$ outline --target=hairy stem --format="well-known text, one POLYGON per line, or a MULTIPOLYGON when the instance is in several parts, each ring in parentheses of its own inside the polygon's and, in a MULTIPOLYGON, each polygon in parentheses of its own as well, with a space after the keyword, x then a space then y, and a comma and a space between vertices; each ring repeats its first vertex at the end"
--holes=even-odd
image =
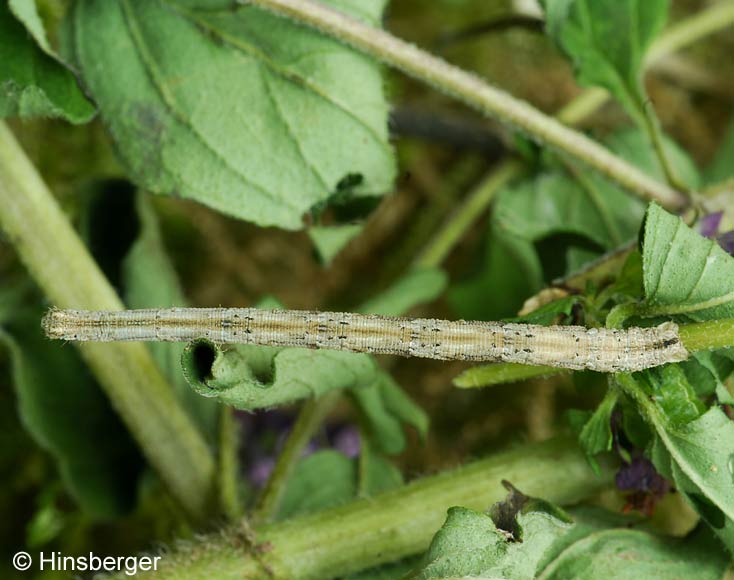
POLYGON ((220 415, 219 436, 219 455, 218 476, 217 480, 218 486, 219 505, 223 513, 230 521, 234 521, 241 516, 243 511, 240 499, 238 486, 239 478, 238 460, 239 442, 239 429, 234 417, 234 409, 227 406, 222 406, 220 415))
POLYGON ((309 399, 303 404, 296 421, 277 460, 274 470, 261 494, 255 507, 252 519, 255 523, 271 521, 277 513, 288 481, 305 448, 324 419, 332 409, 341 396, 341 392, 337 390, 329 392, 318 398, 309 399))
POLYGON ((178 553, 174 552, 163 559, 158 571, 140 574, 139 578, 161 580, 190 580, 213 577, 219 580, 242 580, 268 578, 272 580, 321 580, 343 576, 373 566, 397 560, 423 551, 446 518, 446 509, 457 504, 482 511, 506 496, 501 480, 509 480, 524 493, 562 504, 573 503, 597 492, 612 482, 612 470, 605 465, 600 476, 595 475, 572 438, 560 438, 539 444, 521 446, 458 469, 415 481, 398 489, 367 499, 355 501, 340 507, 256 529, 255 546, 247 550, 236 537, 214 537, 178 553))
MULTIPOLYGON (((80 352, 148 460, 189 514, 202 521, 211 507, 215 472, 213 457, 202 437, 175 397, 172 389, 159 372, 149 352, 143 344, 112 344, 90 343, 79 346, 80 352)), ((117 310, 125 307, 73 229, 46 185, 5 124, 0 123, 0 225, 35 280, 52 303, 68 307, 94 307, 117 310)))
MULTIPOLYGON (((481 216, 494 198, 496 192, 521 174, 521 167, 515 167, 515 175, 509 167, 518 163, 514 160, 506 160, 495 167, 483 181, 481 185, 457 208, 418 259, 425 264, 438 265, 446 258, 467 229, 481 216), (490 184, 494 184, 495 191, 487 191, 490 184)), ((734 24, 734 3, 721 2, 673 26, 664 32, 648 51, 646 62, 647 67, 653 66, 667 56, 707 36, 734 24)), ((556 113, 557 121, 571 125, 577 125, 596 111, 608 101, 611 95, 604 89, 596 87, 587 89, 556 113)))
POLYGON ((654 200, 669 208, 683 207, 687 199, 667 184, 660 182, 613 154, 593 140, 546 115, 530 105, 489 84, 482 79, 393 36, 384 30, 370 26, 312 0, 250 0, 249 4, 253 4, 317 29, 344 42, 377 59, 460 100, 486 114, 494 116, 546 144, 580 161, 645 199, 654 200))

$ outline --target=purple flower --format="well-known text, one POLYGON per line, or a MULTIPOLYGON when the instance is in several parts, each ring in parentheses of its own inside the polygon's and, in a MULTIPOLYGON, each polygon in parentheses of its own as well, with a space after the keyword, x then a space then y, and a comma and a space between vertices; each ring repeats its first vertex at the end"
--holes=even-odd
POLYGON ((333 438, 333 447, 348 457, 353 458, 357 457, 359 455, 361 448, 361 442, 358 429, 351 425, 347 425, 338 431, 333 438))
POLYGON ((700 234, 705 237, 712 239, 717 235, 723 215, 723 211, 706 215, 701 218, 698 225, 700 234))
POLYGON ((734 255, 734 230, 721 233, 719 231, 723 216, 723 212, 716 212, 702 217, 698 224, 699 232, 705 237, 716 240, 719 245, 728 253, 734 255))
POLYGON ((719 244, 725 251, 731 255, 734 255, 734 230, 718 235, 716 239, 719 244))

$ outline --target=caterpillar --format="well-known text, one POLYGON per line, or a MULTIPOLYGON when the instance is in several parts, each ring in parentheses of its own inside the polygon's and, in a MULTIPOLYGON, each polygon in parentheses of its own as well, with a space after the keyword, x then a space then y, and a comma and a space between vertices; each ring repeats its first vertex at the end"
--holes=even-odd
POLYGON ((681 342, 676 324, 671 322, 648 328, 602 329, 577 326, 545 326, 516 323, 389 317, 365 314, 287 310, 264 310, 252 308, 163 308, 123 311, 49 310, 43 321, 43 328, 49 338, 73 341, 188 341, 204 338, 216 342, 335 350, 447 360, 480 361, 496 361, 605 372, 630 372, 687 359, 689 354, 681 342))

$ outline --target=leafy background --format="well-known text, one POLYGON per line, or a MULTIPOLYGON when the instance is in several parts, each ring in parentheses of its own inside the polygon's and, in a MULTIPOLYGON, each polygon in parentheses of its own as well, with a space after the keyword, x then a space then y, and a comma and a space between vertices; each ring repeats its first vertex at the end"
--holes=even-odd
MULTIPOLYGON (((591 258, 636 237, 646 207, 600 178, 576 179, 578 169, 524 141, 514 140, 496 123, 479 118, 443 95, 391 73, 319 36, 267 17, 231 19, 224 2, 206 2, 207 14, 191 15, 185 2, 116 3, 120 10, 104 10, 102 1, 79 3, 66 25, 58 26, 63 4, 48 0, 36 4, 12 0, 0 9, 0 109, 106 272, 131 307, 165 304, 245 306, 271 296, 290 308, 356 309, 395 286, 450 210, 480 185, 486 172, 517 144, 532 172, 499 193, 492 212, 470 229, 447 261, 448 287, 413 300, 408 290, 396 308, 420 315, 490 319, 516 316, 526 298, 591 258), (136 46, 137 57, 120 63, 117 76, 103 73, 118 57, 100 38, 113 32, 136 46), (177 83, 178 68, 198 59, 217 62, 198 83, 177 83), (314 66, 307 56, 315 51, 329 59, 315 87, 298 80, 314 66), (266 119, 270 130, 231 121, 247 113, 244 103, 263 103, 253 119, 266 119), (155 44, 154 29, 169 29, 176 45, 155 44), (80 69, 85 80, 81 91, 63 62, 80 69), (100 112, 94 119, 84 93, 98 101, 100 112), (130 179, 146 189, 173 197, 138 192, 130 179), (136 90, 133 110, 123 91, 136 90)), ((139 455, 72 349, 46 354, 29 327, 45 305, 7 244, 0 242, 0 342, 0 390, 2 419, 0 566, 6 566, 19 543, 71 553, 89 551, 126 554, 191 533, 139 455), (43 377, 29 356, 59 358, 53 378, 43 377), (59 401, 49 401, 42 386, 52 381, 59 401)), ((456 36, 473 25, 505 15, 514 3, 476 0, 393 0, 386 11, 386 26, 397 35, 432 49, 551 113, 580 92, 580 84, 600 84, 622 95, 584 122, 583 128, 646 170, 662 176, 642 135, 646 121, 644 94, 653 102, 679 179, 691 187, 732 177, 734 36, 722 33, 660 64, 641 84, 639 54, 624 62, 624 74, 617 78, 601 65, 578 15, 553 14, 550 38, 525 27, 456 36)), ((559 376, 485 389, 454 389, 452 382, 466 364, 392 359, 380 362, 430 419, 430 430, 414 407, 390 408, 379 395, 339 403, 290 482, 279 518, 375 492, 518 442, 541 440, 566 429, 569 412, 576 417, 582 444, 590 454, 609 449, 615 435, 609 428, 616 401, 605 398, 607 382, 593 375, 559 376), (397 448, 353 444, 365 416, 401 432, 401 421, 415 426, 397 448), (338 474, 334 489, 323 489, 313 477, 324 470, 338 474)), ((511 563, 549 562, 549 554, 498 554, 495 524, 487 515, 456 509, 422 561, 408 563, 423 578, 516 572, 511 563), (443 568, 442 553, 461 549, 487 556, 471 570, 443 568)), ((653 429, 626 424, 626 433, 640 433, 638 449, 650 446, 655 467, 698 503, 724 542, 732 542, 732 511, 711 510, 711 504, 734 506, 725 482, 704 490, 690 480, 690 448, 706 446, 675 424, 659 420, 653 429)), ((731 442, 731 421, 696 404, 696 397, 727 396, 720 379, 732 371, 729 357, 695 360, 675 377, 633 378, 627 387, 653 393, 662 384, 675 386, 661 395, 673 419, 717 432, 731 442)), ((245 498, 260 484, 297 410, 292 404, 277 411, 236 412, 243 444, 239 458, 245 498)), ((596 514, 577 516, 587 527, 559 548, 564 554, 543 577, 566 578, 602 564, 579 556, 655 543, 647 552, 664 561, 681 550, 675 540, 658 542, 622 532, 599 533, 596 514)), ((154 356, 211 442, 215 440, 222 407, 194 395, 183 381, 175 350, 155 346, 154 356)), ((681 535, 693 527, 697 518, 677 494, 656 498, 652 526, 681 535)), ((631 482, 631 492, 611 492, 594 500, 608 508, 639 507, 654 493, 631 482)), ((541 537, 563 537, 563 520, 530 512, 524 526, 540 525, 541 537)), ((677 279, 661 276, 652 301, 655 306, 679 303, 677 279)), ((382 1, 336 3, 367 21, 378 22, 382 1)), ((638 45, 641 49, 663 25, 664 2, 631 3, 658 9, 638 45)), ((701 9, 705 1, 674 0, 669 20, 675 22, 701 9)), ((686 543, 695 563, 697 547, 714 541, 706 535, 686 543)), ((648 264, 643 282, 648 289, 656 269, 648 264)), ((655 225, 661 235, 678 225, 655 225)), ((670 576, 690 574, 683 564, 670 576)), ((706 278, 715 291, 723 282, 706 278)), ((641 459, 628 457, 631 471, 641 459)))

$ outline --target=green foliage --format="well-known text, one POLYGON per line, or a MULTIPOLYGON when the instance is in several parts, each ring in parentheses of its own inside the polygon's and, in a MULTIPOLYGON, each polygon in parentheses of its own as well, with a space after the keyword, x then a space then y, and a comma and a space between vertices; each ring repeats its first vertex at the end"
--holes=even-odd
MULTIPOLYGON (((498 193, 491 220, 483 263, 475 276, 451 289, 449 296, 452 305, 459 315, 465 318, 489 320, 513 316, 526 298, 540 290, 544 283, 577 270, 590 260, 631 240, 638 232, 645 208, 642 202, 596 174, 584 171, 568 164, 560 166, 551 162, 548 169, 498 193)), ((611 150, 652 175, 662 178, 663 172, 646 135, 639 130, 625 129, 610 136, 607 143, 611 150)), ((687 155, 670 140, 664 139, 666 154, 675 164, 678 176, 690 187, 696 188, 701 180, 695 166, 687 155)))
MULTIPOLYGON (((460 578, 522 580, 536 578, 546 580, 571 580, 601 576, 618 579, 634 577, 668 580, 683 578, 720 579, 730 563, 705 529, 698 530, 685 540, 668 538, 629 528, 634 522, 613 514, 598 511, 582 510, 572 519, 545 502, 532 499, 513 514, 510 507, 511 520, 521 533, 521 537, 500 525, 497 506, 492 511, 492 516, 459 507, 450 508, 446 522, 435 536, 419 571, 411 577, 419 580, 460 578)), ((512 506, 512 497, 507 503, 512 506)))
MULTIPOLYGON (((170 0, 108 2, 104 0, 79 1, 71 18, 74 53, 89 91, 99 105, 103 121, 107 125, 133 178, 142 186, 154 192, 188 197, 228 214, 260 224, 300 229, 304 213, 336 193, 375 197, 391 190, 395 170, 392 150, 387 139, 387 110, 379 68, 373 61, 324 36, 253 7, 239 6, 220 0, 193 2, 170 0)), ((379 22, 385 0, 333 0, 334 5, 372 24, 379 22)))
POLYGON ((611 450, 612 446, 611 417, 617 403, 619 395, 616 390, 610 389, 603 400, 596 409, 583 424, 579 431, 579 444, 587 455, 594 469, 598 472, 599 468, 594 456, 599 453, 611 450))
POLYGON ((643 264, 645 295, 648 307, 656 313, 684 314, 688 317, 699 321, 734 317, 734 260, 715 241, 703 237, 684 224, 680 218, 670 214, 655 204, 651 204, 646 214, 643 243, 643 264))
POLYGON ((615 529, 596 532, 576 542, 561 553, 543 572, 538 578, 544 580, 579 580, 592 577, 600 577, 618 580, 633 578, 648 578, 658 580, 676 580, 682 578, 694 578, 702 580, 720 580, 728 567, 727 557, 713 546, 710 538, 704 533, 699 533, 693 538, 684 541, 655 536, 638 530, 615 529))
POLYGON ((642 84, 642 74, 646 51, 663 27, 667 19, 669 0, 542 0, 546 10, 548 32, 571 58, 576 68, 578 80, 583 84, 601 86, 607 89, 621 102, 628 112, 644 126, 646 114, 646 98, 642 84))
POLYGON ((315 512, 342 504, 359 497, 368 497, 399 486, 403 483, 400 471, 380 455, 375 454, 365 444, 358 459, 350 459, 338 451, 328 450, 319 451, 301 460, 294 473, 288 481, 282 503, 278 511, 277 519, 286 519, 294 516, 315 512))
POLYGON ((93 517, 103 519, 114 518, 130 510, 136 502, 137 479, 143 464, 139 453, 123 426, 75 350, 71 348, 60 349, 43 337, 37 322, 43 312, 42 306, 19 307, 17 303, 12 303, 0 312, 0 344, 9 353, 12 365, 12 379, 16 394, 18 411, 25 427, 39 445, 50 453, 57 463, 62 478, 70 493, 83 509, 93 517))
POLYGON ((35 6, 35 2, 31 0, 10 0, 0 5, 0 118, 16 116, 23 118, 36 117, 59 117, 74 123, 83 123, 91 119, 96 109, 84 96, 73 73, 51 49, 35 6))

